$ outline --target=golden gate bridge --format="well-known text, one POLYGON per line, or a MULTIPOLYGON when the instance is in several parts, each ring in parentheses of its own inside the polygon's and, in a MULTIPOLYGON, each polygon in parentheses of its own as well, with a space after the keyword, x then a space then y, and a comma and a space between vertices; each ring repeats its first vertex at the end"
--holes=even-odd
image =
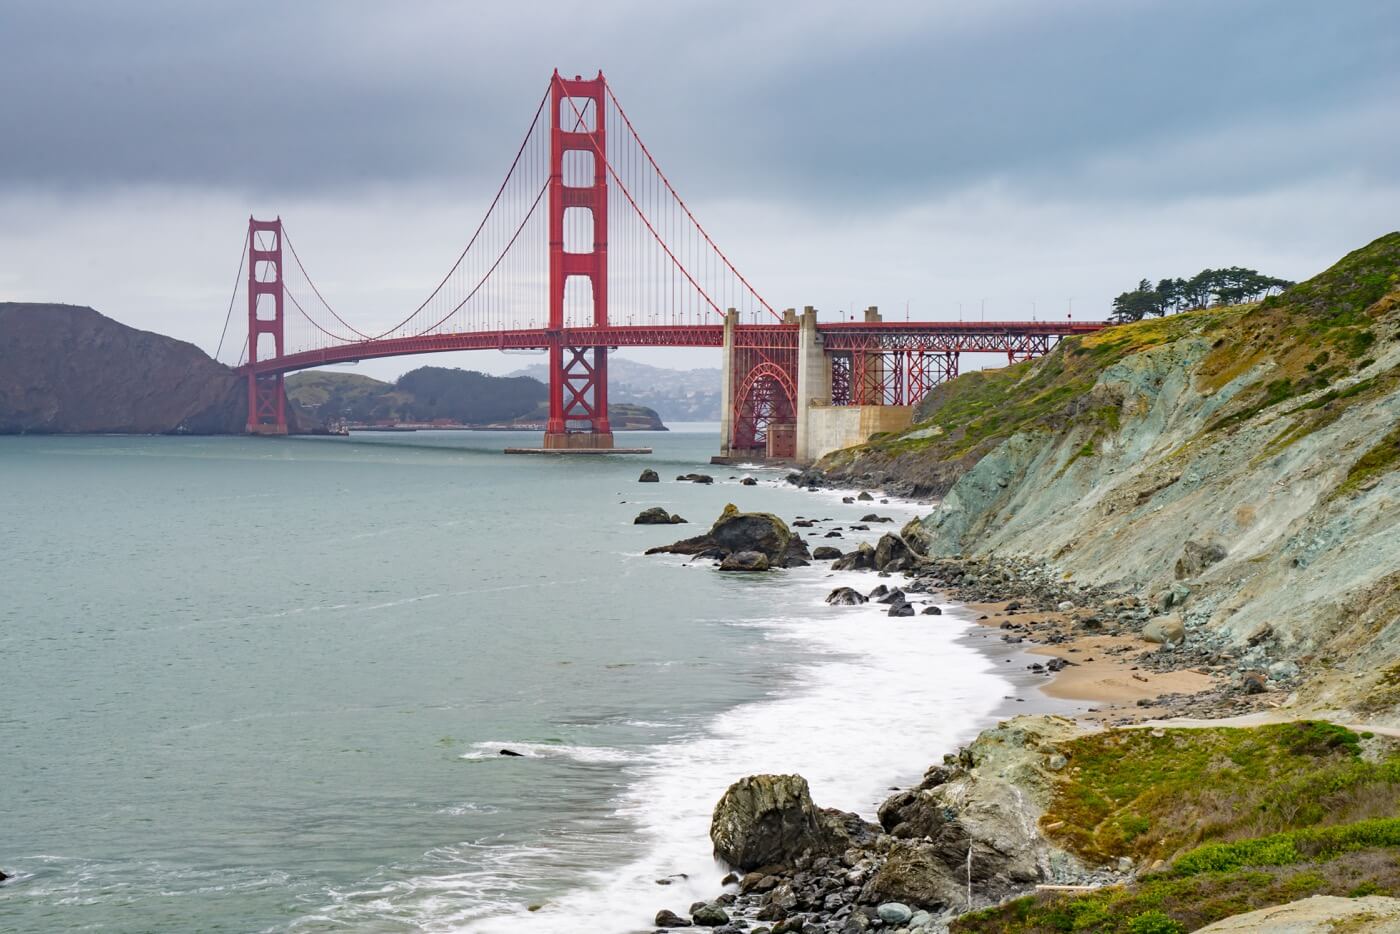
POLYGON ((884 322, 873 307, 858 321, 818 322, 814 309, 776 311, 712 239, 652 156, 603 77, 564 79, 556 70, 489 208, 451 267, 421 302, 386 328, 358 328, 339 313, 310 276, 282 220, 250 219, 232 309, 240 291, 246 292, 247 332, 236 367, 247 380, 249 434, 286 434, 285 374, 297 370, 385 357, 467 350, 536 350, 548 353, 549 407, 544 449, 601 451, 614 447, 607 406, 609 350, 628 347, 711 347, 724 349, 722 455, 782 459, 815 457, 821 423, 868 424, 870 419, 849 417, 863 408, 911 408, 936 385, 957 375, 961 353, 1004 353, 1010 363, 1044 354, 1061 338, 1102 328, 1095 322, 884 322))

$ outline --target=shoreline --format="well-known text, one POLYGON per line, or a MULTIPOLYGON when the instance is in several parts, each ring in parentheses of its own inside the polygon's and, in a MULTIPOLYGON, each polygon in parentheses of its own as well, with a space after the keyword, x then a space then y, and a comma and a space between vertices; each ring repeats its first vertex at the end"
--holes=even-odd
MULTIPOLYGON (((1163 723, 1186 716, 1205 724, 1228 717, 1266 716, 1283 701, 1274 691, 1266 698, 1242 691, 1220 664, 1210 665, 1175 646, 1147 642, 1140 630, 1153 613, 1142 598, 1052 579, 1041 565, 987 558, 923 559, 907 571, 867 574, 872 588, 879 580, 942 603, 946 615, 968 627, 956 640, 986 658, 1010 692, 985 716, 990 722, 976 737, 1007 728, 1007 721, 1021 716, 1064 718, 1070 732, 1081 733, 1116 727, 1163 723)), ((690 906, 712 905, 738 925, 717 927, 722 931, 779 932, 794 931, 862 931, 879 926, 873 904, 867 902, 872 879, 866 865, 876 848, 891 846, 881 828, 851 814, 846 816, 866 825, 870 850, 849 850, 839 859, 802 857, 786 869, 767 867, 746 873, 736 869, 717 886, 718 898, 690 906), (856 910, 857 890, 848 886, 852 878, 865 880, 859 899, 867 906, 856 910), (803 919, 790 928, 783 919, 803 919)), ((942 767, 931 761, 923 784, 889 787, 894 796, 880 807, 879 822, 886 825, 886 810, 902 796, 925 794, 932 775, 938 785, 967 757, 967 744, 946 753, 942 767)), ((872 509, 880 505, 916 510, 921 518, 933 504, 858 489, 824 486, 810 491, 848 499, 866 491, 872 509)), ((935 917, 920 911, 904 919, 909 930, 941 930, 958 913, 951 910, 935 917)), ((1055 883, 1100 885, 1123 880, 1081 867, 1081 872, 1052 878, 1055 883)), ((871 536, 900 531, 901 525, 875 528, 871 536)), ((669 918, 659 912, 656 931, 669 918)), ((871 741, 883 740, 876 726, 871 741)))

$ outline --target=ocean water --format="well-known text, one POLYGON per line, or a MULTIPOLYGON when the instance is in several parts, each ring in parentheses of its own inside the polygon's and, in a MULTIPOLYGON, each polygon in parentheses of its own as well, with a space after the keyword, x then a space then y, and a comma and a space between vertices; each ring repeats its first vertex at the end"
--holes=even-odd
POLYGON ((500 453, 534 438, 489 432, 426 432, 330 438, 1 437, 0 449, 0 869, 16 877, 0 886, 0 929, 8 931, 641 931, 661 906, 679 910, 720 890, 706 835, 711 807, 732 780, 759 771, 803 773, 818 803, 872 814, 891 786, 910 780, 987 724, 1009 689, 995 659, 969 646, 970 622, 957 614, 890 619, 878 607, 827 608, 824 594, 848 580, 868 589, 871 575, 834 575, 822 566, 769 575, 720 575, 706 562, 641 554, 647 547, 701 531, 726 504, 824 520, 809 542, 842 525, 841 546, 879 535, 843 529, 871 510, 904 522, 913 504, 842 504, 838 494, 796 491, 774 470, 709 467, 714 429, 628 434, 655 454, 562 460, 500 453), (689 526, 632 526, 636 512, 653 504, 683 514, 689 526), (690 470, 715 474, 714 487, 669 482, 690 470), (649 465, 667 482, 641 486, 635 479, 649 465))

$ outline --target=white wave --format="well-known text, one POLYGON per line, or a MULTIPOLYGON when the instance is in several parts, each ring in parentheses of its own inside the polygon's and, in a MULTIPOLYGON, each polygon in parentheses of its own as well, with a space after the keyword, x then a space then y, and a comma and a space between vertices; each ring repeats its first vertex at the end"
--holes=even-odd
POLYGON ((500 754, 502 750, 510 750, 520 757, 537 759, 550 758, 565 759, 583 763, 598 764, 626 764, 638 761, 638 753, 613 748, 562 744, 504 741, 475 742, 469 752, 462 754, 460 758, 470 760, 497 759, 507 760, 515 757, 500 754))
POLYGON ((802 774, 809 782, 815 802, 872 816, 892 783, 915 781, 925 768, 988 724, 1006 688, 992 661, 959 640, 972 624, 952 616, 887 617, 885 606, 826 607, 821 599, 835 586, 873 587, 871 575, 810 568, 790 573, 802 614, 760 621, 773 640, 798 640, 821 657, 799 667, 769 699, 738 707, 716 718, 698 737, 676 744, 653 747, 631 772, 635 779, 618 800, 616 818, 638 827, 636 860, 618 868, 596 871, 584 885, 531 911, 517 902, 512 911, 471 919, 455 929, 481 934, 573 931, 581 916, 600 934, 641 930, 660 907, 682 912, 691 902, 717 895, 723 869, 711 856, 708 833, 711 810, 728 785, 741 776, 765 772, 802 774), (674 881, 663 887, 655 881, 666 876, 674 881))

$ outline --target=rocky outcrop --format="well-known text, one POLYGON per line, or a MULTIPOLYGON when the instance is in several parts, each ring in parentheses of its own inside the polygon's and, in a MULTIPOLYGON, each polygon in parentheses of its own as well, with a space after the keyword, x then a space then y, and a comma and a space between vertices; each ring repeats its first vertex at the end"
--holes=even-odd
POLYGON ((841 606, 860 605, 868 602, 868 598, 855 589, 843 586, 832 591, 826 599, 826 603, 841 606))
POLYGON ((686 520, 677 514, 673 515, 669 513, 663 507, 650 507, 645 509, 633 520, 633 524, 647 525, 685 524, 686 520))
POLYGON ((875 551, 868 543, 862 543, 854 550, 847 553, 832 563, 832 570, 876 570, 875 551))
POLYGON ((1370 934, 1400 934, 1400 898, 1372 895, 1361 897, 1316 896, 1227 918, 1198 929, 1198 934, 1340 934, 1344 932, 1366 932, 1370 934))
POLYGON ((730 786, 717 804, 713 814, 710 833, 716 857, 740 870, 752 870, 769 865, 789 865, 802 856, 827 855, 840 851, 847 838, 832 815, 820 810, 813 804, 806 779, 799 775, 756 775, 741 779, 730 786))
POLYGON ((722 559, 719 568, 722 571, 755 572, 771 570, 769 560, 765 554, 755 551, 740 551, 729 554, 722 559))
POLYGON ((1015 557, 1042 562, 1061 578, 1142 598, 1154 615, 1180 614, 1166 642, 1245 671, 1286 671, 1298 689, 1293 703, 1352 712, 1400 726, 1400 694, 1392 672, 1400 665, 1400 632, 1391 625, 1400 607, 1400 460, 1400 232, 1352 253, 1330 270, 1262 303, 1184 313, 1068 339, 1045 358, 997 371, 972 372, 937 388, 919 411, 923 421, 908 432, 835 455, 821 463, 828 476, 938 493, 943 500, 900 537, 916 556, 1015 557))
MULTIPOLYGON (((87 307, 56 304, 0 303, 0 433, 31 433, 234 434, 243 432, 247 414, 246 381, 190 343, 120 324, 87 307)), ((314 420, 289 403, 288 419, 293 430, 304 432, 320 429, 314 420)))
POLYGON ((799 536, 794 536, 781 518, 769 513, 745 513, 729 503, 707 533, 665 546, 659 546, 648 550, 647 554, 665 553, 711 557, 722 559, 740 552, 756 552, 762 554, 771 567, 790 567, 811 558, 806 546, 799 536))
POLYGON ((659 477, 657 473, 654 469, 646 468, 641 473, 638 482, 647 483, 655 483, 659 482, 659 477))

